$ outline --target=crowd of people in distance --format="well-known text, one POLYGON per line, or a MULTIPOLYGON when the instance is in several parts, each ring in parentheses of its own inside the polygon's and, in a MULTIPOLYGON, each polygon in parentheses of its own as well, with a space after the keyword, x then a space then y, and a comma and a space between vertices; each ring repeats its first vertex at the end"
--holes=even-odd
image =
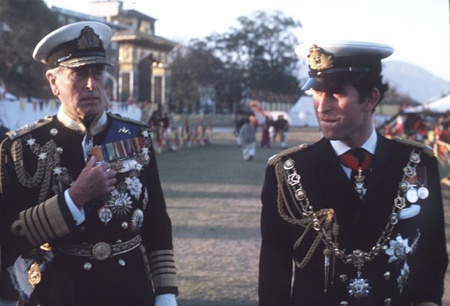
POLYGON ((282 149, 287 148, 287 140, 289 128, 289 123, 287 119, 286 120, 282 114, 278 116, 277 120, 273 120, 271 117, 266 115, 264 122, 260 123, 258 121, 254 115, 238 115, 235 124, 235 135, 238 146, 242 147, 243 159, 249 161, 253 160, 256 152, 256 135, 259 124, 262 129, 262 134, 260 146, 262 148, 271 148, 271 140, 275 143, 278 138, 282 149))
MULTIPOLYGON (((392 126, 385 124, 384 129, 384 135, 389 138, 391 138, 395 136, 408 139, 412 139, 432 147, 435 155, 442 165, 446 164, 450 165, 450 119, 443 116, 435 118, 427 118, 413 115, 408 117, 397 116, 395 124, 392 126)), ((450 172, 441 182, 446 185, 450 186, 450 172)))
POLYGON ((150 129, 154 147, 157 152, 161 153, 165 150, 171 152, 180 150, 183 146, 189 148, 193 145, 198 145, 202 146, 211 144, 212 132, 212 123, 209 119, 207 123, 204 122, 203 118, 199 118, 197 123, 191 125, 186 117, 182 124, 175 126, 170 119, 169 115, 165 112, 161 115, 158 111, 154 111, 151 116, 148 122, 150 129))

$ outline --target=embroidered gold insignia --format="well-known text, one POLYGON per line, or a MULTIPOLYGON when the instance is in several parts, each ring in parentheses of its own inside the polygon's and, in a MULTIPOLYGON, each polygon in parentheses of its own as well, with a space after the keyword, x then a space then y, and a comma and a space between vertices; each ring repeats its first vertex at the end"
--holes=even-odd
POLYGON ((40 283, 42 276, 41 277, 41 272, 39 266, 40 265, 36 262, 34 262, 30 267, 27 274, 28 274, 28 281, 31 285, 33 288, 38 284, 40 283))
POLYGON ((333 67, 333 57, 334 56, 325 54, 321 48, 317 47, 317 45, 313 45, 310 49, 310 53, 308 56, 308 60, 309 66, 311 70, 322 70, 329 69, 333 67))
POLYGON ((87 26, 82 30, 81 35, 77 41, 77 45, 79 49, 86 49, 99 47, 100 43, 100 40, 98 35, 94 33, 93 29, 87 26))
POLYGON ((127 134, 131 134, 130 130, 125 127, 121 127, 123 128, 120 128, 118 132, 121 133, 127 134))

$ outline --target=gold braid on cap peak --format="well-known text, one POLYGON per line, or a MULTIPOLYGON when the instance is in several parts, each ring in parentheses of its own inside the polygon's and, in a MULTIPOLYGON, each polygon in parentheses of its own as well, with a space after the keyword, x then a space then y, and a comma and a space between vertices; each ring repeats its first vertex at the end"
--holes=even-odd
POLYGON ((396 142, 412 146, 419 149, 424 153, 430 156, 435 156, 434 153, 433 149, 429 146, 424 144, 410 139, 405 139, 397 136, 392 138, 396 142))
POLYGON ((276 165, 277 163, 281 161, 281 159, 289 155, 300 151, 309 147, 309 145, 307 144, 300 144, 300 145, 286 149, 275 155, 269 159, 268 164, 270 166, 276 165))

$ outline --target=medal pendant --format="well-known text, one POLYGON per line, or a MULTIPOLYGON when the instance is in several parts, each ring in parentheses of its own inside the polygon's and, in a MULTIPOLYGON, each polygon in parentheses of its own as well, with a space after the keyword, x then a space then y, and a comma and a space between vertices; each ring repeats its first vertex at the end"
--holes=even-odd
POLYGON ((100 208, 98 212, 98 216, 99 220, 105 224, 105 225, 112 220, 112 218, 113 214, 111 209, 107 207, 103 206, 105 207, 100 208))
POLYGON ((350 280, 350 284, 347 288, 349 291, 349 295, 354 298, 359 299, 367 297, 371 288, 368 283, 368 280, 366 279, 361 278, 361 273, 362 272, 358 271, 357 276, 357 278, 353 279, 350 280))
POLYGON ((424 200, 425 199, 429 196, 429 190, 425 187, 420 187, 418 190, 418 196, 419 198, 424 200))
POLYGON ((30 283, 33 288, 38 284, 40 283, 41 279, 41 272, 39 266, 40 265, 36 262, 34 262, 30 267, 27 274, 28 278, 28 282, 30 283))
POLYGON ((419 197, 418 196, 417 189, 413 187, 407 191, 406 196, 407 200, 411 203, 415 203, 417 202, 419 197))
POLYGON ((355 189, 361 198, 362 197, 366 194, 367 189, 365 188, 364 187, 365 176, 362 175, 362 170, 360 166, 358 170, 358 175, 354 176, 355 184, 356 185, 355 189))
POLYGON ((364 188, 363 184, 360 184, 356 183, 356 185, 355 189, 359 196, 362 197, 366 194, 367 189, 365 188, 364 188))

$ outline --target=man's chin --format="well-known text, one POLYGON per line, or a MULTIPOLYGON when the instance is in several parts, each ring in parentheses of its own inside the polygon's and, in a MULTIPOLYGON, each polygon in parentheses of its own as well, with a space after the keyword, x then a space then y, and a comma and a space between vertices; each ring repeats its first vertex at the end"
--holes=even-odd
POLYGON ((100 107, 96 106, 98 107, 88 107, 83 109, 78 112, 78 116, 80 120, 85 121, 92 121, 95 116, 96 116, 103 111, 103 109, 100 105, 100 107))
POLYGON ((341 136, 335 130, 327 129, 322 128, 321 131, 322 135, 327 139, 332 140, 339 140, 339 136, 341 136))

